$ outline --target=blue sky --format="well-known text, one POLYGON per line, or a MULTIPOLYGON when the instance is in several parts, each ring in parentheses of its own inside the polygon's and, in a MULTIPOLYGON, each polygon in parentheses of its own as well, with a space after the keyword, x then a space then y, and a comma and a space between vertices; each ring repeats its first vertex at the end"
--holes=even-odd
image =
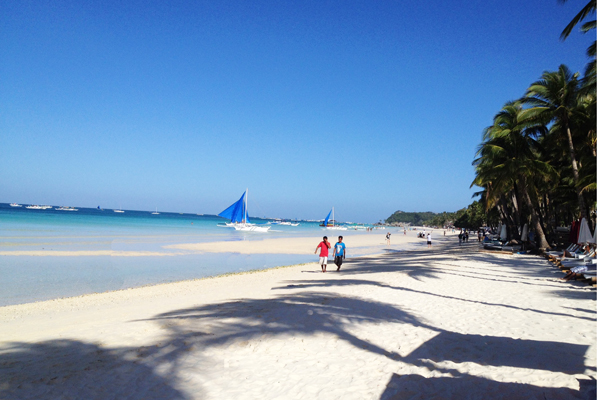
POLYGON ((503 1, 126 1, 1 1, 0 5, 0 201, 62 205, 207 213, 219 213, 248 189, 251 215, 290 218, 323 218, 334 205, 337 219, 373 223, 397 211, 455 211, 471 203, 472 161, 483 130, 505 102, 519 97, 546 70, 555 70, 562 62, 575 71, 584 71, 590 36, 574 32, 566 42, 559 41, 560 32, 587 1, 569 0, 564 6, 555 0, 503 1))

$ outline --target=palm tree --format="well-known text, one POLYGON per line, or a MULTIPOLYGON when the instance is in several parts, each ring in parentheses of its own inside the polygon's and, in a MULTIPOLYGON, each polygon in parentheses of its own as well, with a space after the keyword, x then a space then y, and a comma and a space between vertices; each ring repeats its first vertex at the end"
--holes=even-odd
POLYGON ((566 135, 569 157, 581 216, 588 219, 587 211, 581 190, 578 164, 571 129, 571 120, 578 116, 579 95, 581 87, 578 73, 573 73, 564 65, 560 65, 557 72, 544 72, 541 79, 533 83, 526 91, 524 102, 533 106, 528 110, 529 116, 546 124, 550 122, 554 123, 550 130, 550 134, 555 134, 562 132, 566 135))
POLYGON ((539 145, 536 138, 540 129, 533 118, 534 114, 524 110, 520 101, 508 102, 494 118, 494 124, 486 129, 484 135, 484 141, 480 146, 477 154, 478 158, 472 163, 476 168, 477 175, 472 184, 486 188, 486 199, 488 207, 501 201, 503 210, 503 196, 517 188, 531 216, 533 227, 537 235, 540 249, 549 247, 546 238, 537 210, 537 190, 535 182, 546 182, 557 175, 554 169, 546 162, 541 160, 538 153, 539 145))
MULTIPOLYGON (((595 12, 597 8, 597 0, 589 0, 587 4, 583 8, 573 19, 566 27, 562 32, 560 36, 561 40, 565 40, 570 34, 574 28, 578 23, 582 21, 589 15, 595 12)), ((593 20, 583 25, 584 28, 590 27, 592 25, 593 29, 595 21, 593 20)), ((569 0, 560 0, 561 3, 565 3, 569 0)))
MULTIPOLYGON (((589 0, 587 4, 580 11, 565 28, 560 35, 560 40, 565 40, 571 33, 575 26, 597 10, 597 0, 589 0)), ((596 54, 597 41, 593 41, 587 50, 587 54, 591 60, 588 64, 585 71, 585 79, 594 86, 596 75, 596 64, 595 60, 596 54)), ((580 29, 582 33, 586 33, 596 28, 597 24, 594 19, 583 24, 580 29)), ((561 3, 566 3, 568 0, 560 0, 561 3)))

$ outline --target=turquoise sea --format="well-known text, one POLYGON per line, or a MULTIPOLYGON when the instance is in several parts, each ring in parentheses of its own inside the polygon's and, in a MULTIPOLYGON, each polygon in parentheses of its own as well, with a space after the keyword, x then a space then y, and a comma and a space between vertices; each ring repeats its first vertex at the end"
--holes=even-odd
MULTIPOLYGON (((14 207, 0 202, 0 251, 44 251, 48 250, 91 251, 102 250, 176 252, 162 247, 169 244, 243 240, 250 241, 286 237, 314 237, 314 248, 322 235, 328 233, 320 227, 318 222, 300 221, 300 226, 273 225, 268 233, 242 232, 221 226, 226 220, 217 216, 164 212, 154 216, 150 211, 125 210, 119 214, 110 209, 78 208, 78 211, 58 211, 57 207, 41 210, 14 207)), ((208 253, 162 257, 63 256, 32 256, 0 255, 0 306, 108 291, 258 269, 317 261, 313 255, 269 254, 246 255, 233 253, 208 253)), ((254 224, 268 223, 266 219, 252 218, 254 224)), ((353 256, 364 255, 352 252, 353 256)))

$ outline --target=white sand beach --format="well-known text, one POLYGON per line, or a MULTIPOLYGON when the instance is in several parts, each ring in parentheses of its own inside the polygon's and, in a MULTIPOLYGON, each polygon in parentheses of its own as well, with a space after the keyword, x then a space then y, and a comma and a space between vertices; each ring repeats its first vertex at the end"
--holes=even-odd
MULTIPOLYGON (((536 256, 481 253, 474 242, 459 247, 455 239, 436 236, 432 250, 420 245, 418 250, 347 259, 340 273, 332 265, 324 275, 316 264, 303 265, 0 308, 0 399, 425 399, 595 399, 597 325, 594 286, 558 280, 563 274, 545 259, 536 256)), ((271 248, 297 245, 283 241, 272 243, 265 240, 259 245, 271 248)), ((178 248, 182 251, 214 251, 219 247, 214 247, 178 248)), ((311 239, 308 251, 313 251, 316 244, 311 239)), ((241 242, 237 251, 248 251, 241 242)))

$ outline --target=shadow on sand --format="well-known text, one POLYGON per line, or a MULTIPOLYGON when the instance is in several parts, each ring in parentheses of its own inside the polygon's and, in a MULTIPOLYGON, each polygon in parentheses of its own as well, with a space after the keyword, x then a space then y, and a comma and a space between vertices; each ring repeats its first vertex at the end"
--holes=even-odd
MULTIPOLYGON (((127 382, 127 394, 133 384, 138 390, 131 399, 173 399, 202 398, 201 387, 188 396, 179 389, 177 380, 186 366, 184 359, 192 351, 199 363, 210 364, 201 353, 206 349, 238 342, 257 340, 274 336, 298 335, 309 336, 320 334, 331 335, 355 347, 405 364, 430 370, 445 376, 429 378, 414 374, 404 375, 393 374, 380 399, 431 399, 435 398, 472 399, 471 393, 485 393, 485 399, 585 399, 591 388, 581 382, 581 391, 544 387, 511 382, 499 382, 459 372, 466 368, 452 369, 453 364, 471 364, 494 367, 504 366, 569 374, 582 374, 586 372, 585 357, 588 346, 575 344, 454 333, 431 325, 426 321, 391 304, 326 292, 308 291, 321 286, 344 285, 373 285, 395 290, 407 290, 375 281, 375 272, 402 272, 414 279, 437 279, 448 271, 431 261, 433 254, 426 250, 394 253, 388 255, 351 260, 341 272, 346 276, 360 276, 332 281, 319 279, 295 281, 284 288, 303 290, 263 299, 243 299, 203 305, 165 312, 150 319, 164 330, 165 336, 156 347, 131 349, 103 349, 96 345, 66 340, 28 344, 16 343, 0 352, 0 399, 47 399, 62 398, 109 399, 121 397, 121 376, 134 376, 134 382, 127 382), (356 324, 374 324, 387 322, 425 328, 438 333, 406 356, 401 356, 352 333, 350 328, 356 324), (358 279, 363 276, 371 279, 358 279)), ((473 269, 461 268, 461 273, 476 279, 514 281, 517 277, 485 267, 484 276, 478 276, 473 269)), ((470 248, 442 249, 446 256, 440 262, 454 261, 470 248)), ((471 260, 488 266, 488 257, 470 254, 471 260)), ((539 264, 529 267, 528 274, 541 273, 539 264)), ((554 287, 548 282, 530 280, 526 283, 554 287)), ((498 307, 503 305, 480 302, 485 305, 498 307)), ((500 258, 495 262, 510 262, 500 258)), ((430 296, 442 296, 418 291, 430 296)))
POLYGON ((442 399, 478 400, 479 393, 484 393, 483 399, 502 400, 570 400, 574 399, 591 400, 595 398, 594 381, 587 380, 579 381, 581 390, 577 391, 567 388, 542 387, 514 382, 510 383, 498 382, 481 377, 466 375, 459 375, 447 377, 440 377, 426 378, 420 375, 402 375, 393 374, 379 400, 419 400, 442 399))
POLYGON ((156 374, 155 364, 143 362, 134 351, 126 349, 105 349, 96 345, 72 340, 56 340, 32 344, 20 343, 12 343, 10 347, 3 347, 0 358, 0 398, 7 400, 40 399, 95 399, 100 400, 125 398, 134 400, 138 399, 157 400, 165 399, 182 400, 188 398, 173 386, 174 376, 156 374))

